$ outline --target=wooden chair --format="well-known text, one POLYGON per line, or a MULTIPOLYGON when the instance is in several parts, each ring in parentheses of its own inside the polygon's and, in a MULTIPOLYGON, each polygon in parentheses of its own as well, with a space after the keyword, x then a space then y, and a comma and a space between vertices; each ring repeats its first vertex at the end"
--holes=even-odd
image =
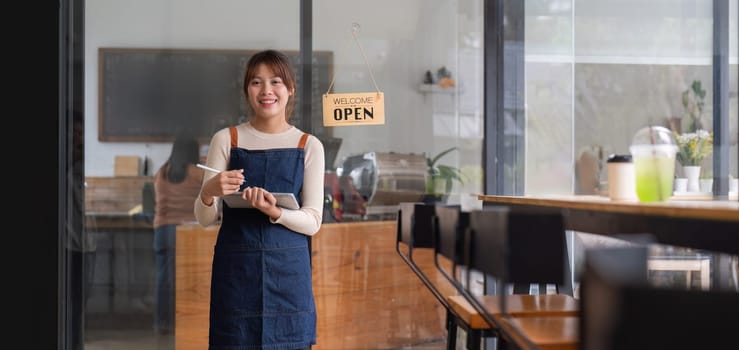
POLYGON ((581 310, 580 341, 583 349, 600 349, 605 350, 626 349, 635 350, 658 349, 711 349, 726 348, 736 343, 737 326, 739 322, 739 295, 736 291, 698 290, 689 290, 681 288, 662 288, 651 285, 647 282, 648 261, 645 247, 620 247, 616 248, 597 248, 586 251, 581 290, 581 310))
POLYGON ((456 349, 457 327, 464 329, 467 333, 467 348, 471 350, 479 349, 482 338, 493 336, 489 333, 490 327, 484 323, 470 324, 455 311, 449 304, 449 297, 458 294, 454 285, 445 279, 437 279, 428 275, 420 265, 433 266, 432 253, 434 244, 433 240, 435 208, 433 204, 409 202, 404 202, 399 204, 396 247, 396 251, 400 256, 446 310, 447 349, 452 350, 456 349), (427 258, 425 262, 417 263, 413 254, 427 258), (407 247, 407 254, 403 252, 402 245, 407 247))
MULTIPOLYGON (((482 272, 487 276, 495 278, 497 290, 494 295, 475 295, 466 289, 462 295, 486 323, 494 327, 500 335, 499 341, 503 347, 512 347, 524 349, 576 349, 578 340, 579 303, 574 297, 564 294, 509 294, 506 290, 509 284, 523 284, 542 283, 560 285, 564 283, 565 273, 565 253, 566 249, 563 216, 557 212, 514 211, 506 207, 491 207, 469 213, 469 226, 465 229, 458 227, 453 231, 447 221, 453 221, 453 213, 448 212, 446 208, 437 207, 440 232, 439 242, 450 242, 443 236, 463 235, 455 240, 463 247, 455 250, 463 255, 461 261, 467 268, 463 274, 454 277, 459 285, 468 286, 470 273, 474 271, 482 272)), ((457 298, 451 298, 452 307, 462 305, 455 302, 457 298)))

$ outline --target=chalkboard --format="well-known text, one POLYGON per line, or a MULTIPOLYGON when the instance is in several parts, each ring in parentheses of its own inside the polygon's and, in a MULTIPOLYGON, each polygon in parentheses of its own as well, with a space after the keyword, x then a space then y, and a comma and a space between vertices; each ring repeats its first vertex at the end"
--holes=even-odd
MULTIPOLYGON (((242 91, 245 66, 249 58, 260 50, 210 50, 188 49, 124 48, 99 48, 99 88, 98 139, 102 142, 169 142, 181 131, 190 132, 200 139, 207 140, 219 129, 242 122, 246 117, 245 103, 242 91)), ((289 56, 296 76, 296 106, 290 123, 297 126, 311 125, 313 134, 326 135, 322 122, 321 96, 328 90, 333 68, 333 53, 328 51, 313 51, 311 116, 300 116, 301 97, 300 93, 301 75, 299 51, 281 51, 289 56), (309 124, 303 124, 305 118, 309 118, 309 124)))

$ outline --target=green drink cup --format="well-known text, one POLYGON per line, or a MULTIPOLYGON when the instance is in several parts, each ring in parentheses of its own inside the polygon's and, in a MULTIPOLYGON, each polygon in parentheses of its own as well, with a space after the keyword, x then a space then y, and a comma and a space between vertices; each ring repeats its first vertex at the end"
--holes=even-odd
POLYGON ((653 126, 644 128, 637 133, 632 141, 630 149, 633 158, 635 175, 635 185, 638 198, 640 202, 660 202, 667 201, 672 195, 677 147, 670 131, 663 127, 653 126))
POLYGON ((637 196, 640 202, 660 202, 668 200, 672 195, 675 161, 675 156, 638 156, 634 155, 634 162, 636 181, 636 188, 637 196))

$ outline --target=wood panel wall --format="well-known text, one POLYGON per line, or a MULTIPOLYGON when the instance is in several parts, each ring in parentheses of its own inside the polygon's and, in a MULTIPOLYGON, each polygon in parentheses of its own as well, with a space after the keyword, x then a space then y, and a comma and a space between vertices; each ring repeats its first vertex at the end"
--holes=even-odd
MULTIPOLYGON (((396 225, 394 221, 324 224, 312 241, 314 293, 318 315, 316 350, 339 349, 387 349, 442 340, 446 334, 444 327, 445 310, 398 255, 395 249, 396 225)), ((217 227, 202 228, 198 225, 178 225, 176 260, 176 350, 207 349, 210 275, 213 247, 217 234, 217 227)), ((427 264, 423 269, 433 271, 432 266, 427 264)))
POLYGON ((127 212, 138 205, 142 204, 142 193, 145 182, 153 182, 153 177, 147 176, 122 176, 120 177, 86 177, 85 181, 87 185, 85 188, 85 207, 86 211, 97 212, 127 212))

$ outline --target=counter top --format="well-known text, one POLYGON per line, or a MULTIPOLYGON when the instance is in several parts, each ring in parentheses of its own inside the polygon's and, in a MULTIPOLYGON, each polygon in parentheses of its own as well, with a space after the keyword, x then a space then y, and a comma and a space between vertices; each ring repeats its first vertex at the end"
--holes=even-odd
POLYGON ((657 203, 641 203, 637 201, 612 201, 608 197, 580 195, 505 196, 491 195, 479 195, 478 199, 482 200, 484 205, 506 205, 514 207, 537 208, 558 208, 562 210, 565 220, 566 229, 571 230, 604 235, 644 234, 659 243, 733 254, 739 254, 739 201, 731 200, 673 200, 657 203))
POLYGON ((145 214, 141 213, 131 214, 127 212, 85 212, 86 227, 89 229, 91 228, 100 229, 153 229, 153 214, 145 214))
POLYGON ((739 222, 739 201, 733 200, 670 200, 665 202, 651 203, 641 203, 635 200, 631 201, 612 201, 608 197, 591 195, 558 195, 536 196, 513 196, 479 195, 479 199, 484 201, 505 204, 521 204, 574 209, 581 209, 605 212, 644 215, 657 215, 669 217, 732 221, 739 222))

